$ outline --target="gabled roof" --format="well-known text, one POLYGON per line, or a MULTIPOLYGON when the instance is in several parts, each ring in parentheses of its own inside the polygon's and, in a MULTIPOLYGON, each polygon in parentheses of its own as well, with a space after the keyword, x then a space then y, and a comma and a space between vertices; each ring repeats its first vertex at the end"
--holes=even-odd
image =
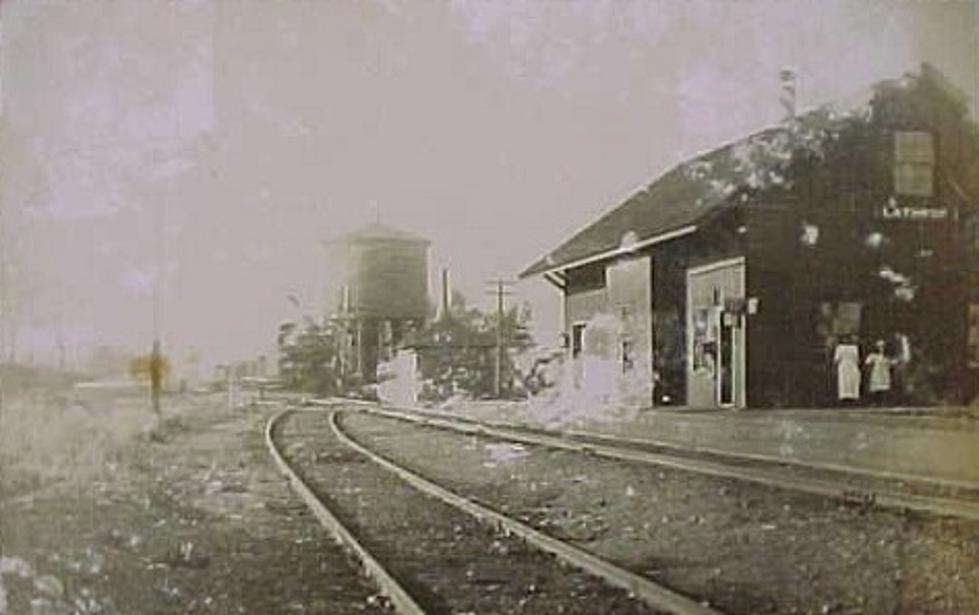
POLYGON ((390 241, 425 244, 430 244, 429 240, 400 229, 378 222, 374 222, 333 239, 327 241, 326 243, 356 243, 374 241, 390 241))
MULTIPOLYGON (((625 242, 640 242, 694 225, 725 201, 727 195, 721 190, 715 190, 689 173, 688 163, 679 165, 663 175, 652 184, 629 197, 626 201, 537 261, 519 275, 523 278, 565 266, 586 258, 616 250, 625 242)), ((696 159, 706 165, 714 165, 724 158, 729 148, 721 148, 696 159)))
POLYGON ((673 238, 693 231, 710 216, 718 213, 723 206, 746 199, 746 191, 782 186, 787 182, 784 173, 796 150, 801 149, 820 154, 826 138, 833 138, 848 121, 869 120, 871 99, 875 88, 870 88, 856 100, 846 102, 842 111, 835 105, 827 105, 799 116, 790 122, 754 133, 742 139, 682 162, 525 269, 519 276, 523 278, 610 257, 637 247, 673 238))

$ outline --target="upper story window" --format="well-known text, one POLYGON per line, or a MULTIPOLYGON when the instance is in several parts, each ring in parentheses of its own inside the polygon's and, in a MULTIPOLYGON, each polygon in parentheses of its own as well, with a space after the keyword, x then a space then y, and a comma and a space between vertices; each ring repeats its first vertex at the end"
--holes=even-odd
POLYGON ((896 193, 901 195, 922 196, 928 197, 933 195, 935 155, 932 135, 928 132, 920 131, 899 131, 895 133, 894 188, 896 193))

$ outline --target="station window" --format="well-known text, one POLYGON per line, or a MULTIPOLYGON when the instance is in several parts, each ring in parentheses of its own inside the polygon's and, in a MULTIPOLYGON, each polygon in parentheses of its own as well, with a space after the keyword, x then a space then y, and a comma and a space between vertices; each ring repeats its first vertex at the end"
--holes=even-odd
POLYGON ((572 337, 571 342, 572 358, 576 358, 580 355, 583 348, 583 342, 584 332, 586 325, 584 324, 574 324, 572 328, 572 337))
POLYGON ((896 194, 927 197, 933 195, 933 182, 935 158, 933 139, 930 133, 922 131, 897 131, 895 135, 894 186, 896 194))
POLYGON ((627 372, 632 370, 634 366, 633 347, 632 341, 629 339, 625 339, 621 341, 621 364, 623 373, 627 372))

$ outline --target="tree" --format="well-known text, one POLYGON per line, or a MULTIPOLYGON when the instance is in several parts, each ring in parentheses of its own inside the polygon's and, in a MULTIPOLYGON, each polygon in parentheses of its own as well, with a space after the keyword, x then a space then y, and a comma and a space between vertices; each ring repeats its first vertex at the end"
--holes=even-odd
POLYGON ((289 322, 280 325, 277 341, 280 353, 279 366, 281 377, 287 387, 298 391, 320 395, 330 395, 338 392, 337 348, 338 336, 332 326, 322 326, 309 321, 304 328, 299 328, 295 323, 289 322))
MULTIPOLYGON (((493 387, 498 319, 496 312, 486 313, 467 307, 463 297, 454 295, 451 308, 447 315, 416 332, 407 341, 407 345, 416 349, 420 354, 422 375, 435 388, 429 394, 439 400, 458 393, 479 397, 493 393, 493 387)), ((526 305, 512 306, 504 312, 501 324, 504 347, 502 370, 502 394, 507 396, 513 393, 514 377, 516 373, 511 350, 521 351, 533 344, 527 328, 530 318, 530 307, 526 305)))
MULTIPOLYGON (((502 337, 507 347, 522 350, 532 345, 533 341, 528 328, 532 315, 529 303, 525 303, 518 306, 514 305, 505 310, 502 317, 502 337)), ((497 328, 497 313, 481 314, 481 329, 495 336, 497 328)))

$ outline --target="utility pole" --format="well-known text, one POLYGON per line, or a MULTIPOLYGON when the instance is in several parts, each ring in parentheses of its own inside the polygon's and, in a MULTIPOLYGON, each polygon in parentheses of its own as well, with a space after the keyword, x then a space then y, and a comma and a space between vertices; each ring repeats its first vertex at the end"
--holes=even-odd
POLYGON ((4 398, 6 382, 3 376, 3 365, 4 361, 14 362, 8 359, 9 328, 10 307, 9 309, 10 294, 8 288, 7 270, 8 266, 8 254, 7 239, 9 234, 7 228, 9 224, 5 200, 0 200, 0 423, 2 425, 5 400, 4 398))
POLYGON ((6 357, 7 348, 8 318, 9 309, 8 304, 9 298, 7 290, 7 234, 6 229, 7 221, 5 201, 0 200, 0 425, 3 421, 5 384, 2 367, 6 357))
POLYGON ((494 285, 495 289, 490 292, 496 295, 497 305, 496 347, 494 369, 494 395, 497 399, 501 397, 502 373, 503 359, 506 343, 503 330, 504 311, 504 296, 513 294, 505 289, 506 286, 512 286, 513 282, 498 279, 487 283, 494 285))
POLYGON ((59 328, 57 332, 58 360, 58 369, 62 372, 64 372, 66 368, 66 343, 64 337, 64 331, 63 326, 59 325, 59 328))
POLYGON ((164 211, 169 195, 169 178, 163 190, 164 194, 162 199, 156 203, 154 226, 154 236, 155 268, 153 300, 153 338, 151 354, 149 365, 151 390, 151 400, 152 410, 158 419, 162 416, 161 401, 161 394, 163 375, 163 361, 161 346, 162 278, 165 273, 164 232, 164 211))
POLYGON ((449 272, 448 268, 442 268, 441 273, 441 294, 440 309, 436 320, 443 320, 450 317, 450 306, 451 302, 450 293, 450 289, 449 272))

